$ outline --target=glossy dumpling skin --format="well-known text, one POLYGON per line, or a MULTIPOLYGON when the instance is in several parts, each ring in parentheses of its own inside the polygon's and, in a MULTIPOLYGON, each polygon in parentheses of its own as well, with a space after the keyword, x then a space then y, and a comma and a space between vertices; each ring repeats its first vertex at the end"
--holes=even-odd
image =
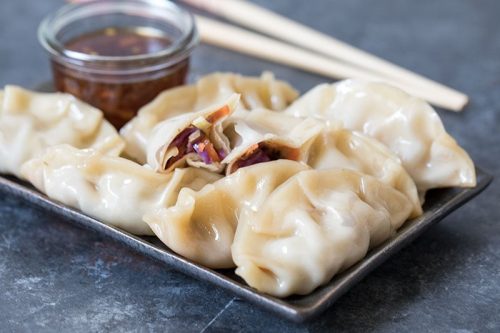
POLYGON ((101 111, 83 102, 68 94, 58 93, 37 93, 15 86, 6 86, 1 100, 0 115, 0 173, 8 173, 20 176, 20 168, 23 163, 42 151, 47 147, 59 144, 68 144, 80 148, 93 148, 110 155, 118 156, 124 148, 124 143, 114 128, 104 119, 101 111))
POLYGON ((401 226, 411 213, 412 205, 402 193, 372 177, 348 170, 333 169, 321 171, 313 170, 300 172, 273 191, 259 209, 245 209, 241 214, 232 249, 233 259, 237 266, 236 273, 240 276, 251 286, 270 295, 284 297, 294 294, 307 294, 328 281, 337 273, 349 267, 364 257, 370 248, 379 244, 387 239, 401 226))
POLYGON ((174 206, 160 209, 146 214, 144 218, 159 239, 174 251, 196 262, 211 268, 227 268, 234 267, 230 249, 238 222, 239 213, 245 207, 256 209, 264 203, 268 195, 277 187, 293 175, 309 168, 301 163, 285 160, 278 160, 271 162, 258 164, 241 169, 236 172, 202 188, 198 191, 186 188, 182 189, 174 206))
POLYGON ((297 161, 302 161, 315 137, 323 130, 324 126, 321 122, 311 118, 298 118, 265 109, 255 109, 250 112, 241 113, 228 119, 225 123, 225 132, 231 144, 231 152, 222 162, 227 165, 226 173, 231 174, 239 168, 259 163, 280 159, 285 159, 297 161))
POLYGON ((375 138, 384 144, 400 158, 405 168, 414 180, 421 194, 432 188, 459 186, 466 187, 475 186, 476 181, 474 164, 468 155, 445 130, 439 116, 429 104, 394 87, 382 83, 347 80, 334 84, 325 84, 317 86, 300 98, 287 109, 285 113, 297 116, 311 116, 326 120, 352 130, 356 130, 375 138))
POLYGON ((344 129, 325 128, 320 134, 315 137, 308 150, 305 162, 314 169, 322 170, 335 168, 348 169, 360 172, 371 176, 405 194, 412 204, 413 208, 411 217, 416 217, 422 214, 422 210, 416 186, 413 180, 404 168, 399 158, 385 146, 376 140, 361 133, 344 129))
POLYGON ((178 115, 203 109, 213 104, 218 103, 236 93, 241 95, 241 102, 238 107, 243 110, 249 110, 260 107, 275 110, 283 110, 294 100, 298 97, 297 91, 286 82, 277 80, 269 73, 265 73, 260 77, 248 77, 230 73, 214 73, 201 78, 196 84, 183 86, 167 90, 159 95, 150 103, 139 110, 138 115, 123 127, 120 132, 127 144, 125 151, 127 155, 142 163, 146 163, 146 147, 153 128, 160 122, 178 115))
POLYGON ((196 167, 202 167, 214 172, 221 172, 224 168, 222 161, 230 151, 229 141, 223 132, 222 122, 234 112, 239 102, 239 95, 233 94, 227 99, 209 106, 200 111, 183 114, 166 120, 158 124, 153 130, 147 146, 147 162, 155 171, 167 173, 177 167, 182 167, 187 164, 196 167))
POLYGON ((170 174, 159 174, 149 169, 124 158, 107 156, 91 149, 80 150, 67 145, 60 145, 49 148, 41 155, 23 164, 21 174, 39 190, 51 198, 81 210, 85 213, 107 223, 137 235, 153 235, 152 231, 142 218, 145 213, 156 208, 168 206, 175 203, 179 192, 184 186, 197 189, 220 178, 218 175, 199 169, 190 168, 177 170, 170 174))

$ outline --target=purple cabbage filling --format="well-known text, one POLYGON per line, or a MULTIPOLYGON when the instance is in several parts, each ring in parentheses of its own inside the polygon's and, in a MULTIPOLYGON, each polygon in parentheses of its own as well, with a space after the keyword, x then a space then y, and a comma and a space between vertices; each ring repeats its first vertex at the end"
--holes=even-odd
POLYGON ((238 168, 249 166, 255 164, 266 162, 273 160, 269 155, 268 153, 263 150, 259 148, 247 158, 239 161, 238 164, 238 168))
POLYGON ((187 144, 189 136, 196 131, 200 130, 195 127, 188 127, 178 134, 168 147, 178 147, 184 146, 187 144))
POLYGON ((208 164, 212 164, 213 162, 209 155, 207 151, 200 151, 199 147, 197 143, 196 143, 192 145, 192 146, 194 150, 202 159, 204 163, 208 164))

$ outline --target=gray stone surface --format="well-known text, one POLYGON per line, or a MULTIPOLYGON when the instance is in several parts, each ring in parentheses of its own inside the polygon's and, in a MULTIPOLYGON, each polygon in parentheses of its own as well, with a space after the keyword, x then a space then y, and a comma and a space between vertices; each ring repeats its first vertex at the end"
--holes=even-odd
MULTIPOLYGON (((135 254, 123 246, 89 231, 76 228, 53 216, 0 193, 0 331, 52 332, 57 331, 161 331, 188 332, 279 331, 302 332, 311 331, 470 332, 500 332, 500 211, 500 189, 495 181, 486 192, 447 218, 378 269, 349 292, 321 317, 307 324, 296 325, 274 317, 205 283, 197 281, 135 254)), ((476 163, 500 178, 500 25, 498 21, 500 2, 493 0, 443 0, 439 1, 385 0, 372 1, 360 0, 284 0, 270 1, 258 0, 265 6, 427 76, 467 92, 472 97, 467 112, 457 114, 439 110, 447 128, 470 153, 476 163)), ((36 39, 36 26, 45 14, 61 5, 62 1, 2 0, 0 12, 0 85, 12 83, 30 87, 50 78, 46 58, 36 39)), ((256 75, 267 68, 304 91, 327 79, 203 45, 197 49, 193 61, 193 73, 206 73, 217 70, 237 71, 256 75)))

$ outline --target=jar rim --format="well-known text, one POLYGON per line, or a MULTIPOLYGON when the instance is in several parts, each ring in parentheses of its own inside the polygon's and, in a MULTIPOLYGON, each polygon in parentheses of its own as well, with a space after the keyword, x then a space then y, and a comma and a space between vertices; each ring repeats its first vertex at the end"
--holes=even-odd
POLYGON ((167 0, 94 0, 82 2, 66 4, 58 10, 44 18, 38 29, 38 39, 42 46, 57 60, 62 60, 78 66, 92 63, 95 67, 99 67, 99 63, 126 63, 131 62, 148 64, 158 68, 158 61, 162 63, 160 67, 168 67, 188 57, 192 50, 198 43, 198 35, 194 18, 191 13, 172 2, 167 0), (164 48, 156 52, 136 55, 118 56, 110 56, 90 54, 69 50, 57 39, 57 33, 69 24, 98 14, 102 15, 119 13, 137 16, 137 12, 130 9, 141 10, 144 15, 148 11, 154 10, 156 18, 160 18, 164 20, 168 17, 175 17, 184 22, 168 22, 177 27, 181 24, 187 26, 181 30, 182 35, 164 48), (162 13, 171 15, 160 16, 162 13), (168 62, 164 60, 170 58, 168 62))

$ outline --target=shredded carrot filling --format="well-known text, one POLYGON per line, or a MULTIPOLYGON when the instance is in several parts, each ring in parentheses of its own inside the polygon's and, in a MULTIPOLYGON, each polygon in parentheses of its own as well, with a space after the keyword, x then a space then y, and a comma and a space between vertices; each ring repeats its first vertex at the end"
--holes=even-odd
POLYGON ((206 145, 206 150, 209 156, 212 161, 218 162, 220 161, 219 156, 219 155, 215 149, 212 143, 210 143, 206 145))
POLYGON ((230 114, 230 110, 228 105, 226 105, 224 106, 213 113, 209 116, 207 117, 207 121, 213 124, 222 118, 230 114))

